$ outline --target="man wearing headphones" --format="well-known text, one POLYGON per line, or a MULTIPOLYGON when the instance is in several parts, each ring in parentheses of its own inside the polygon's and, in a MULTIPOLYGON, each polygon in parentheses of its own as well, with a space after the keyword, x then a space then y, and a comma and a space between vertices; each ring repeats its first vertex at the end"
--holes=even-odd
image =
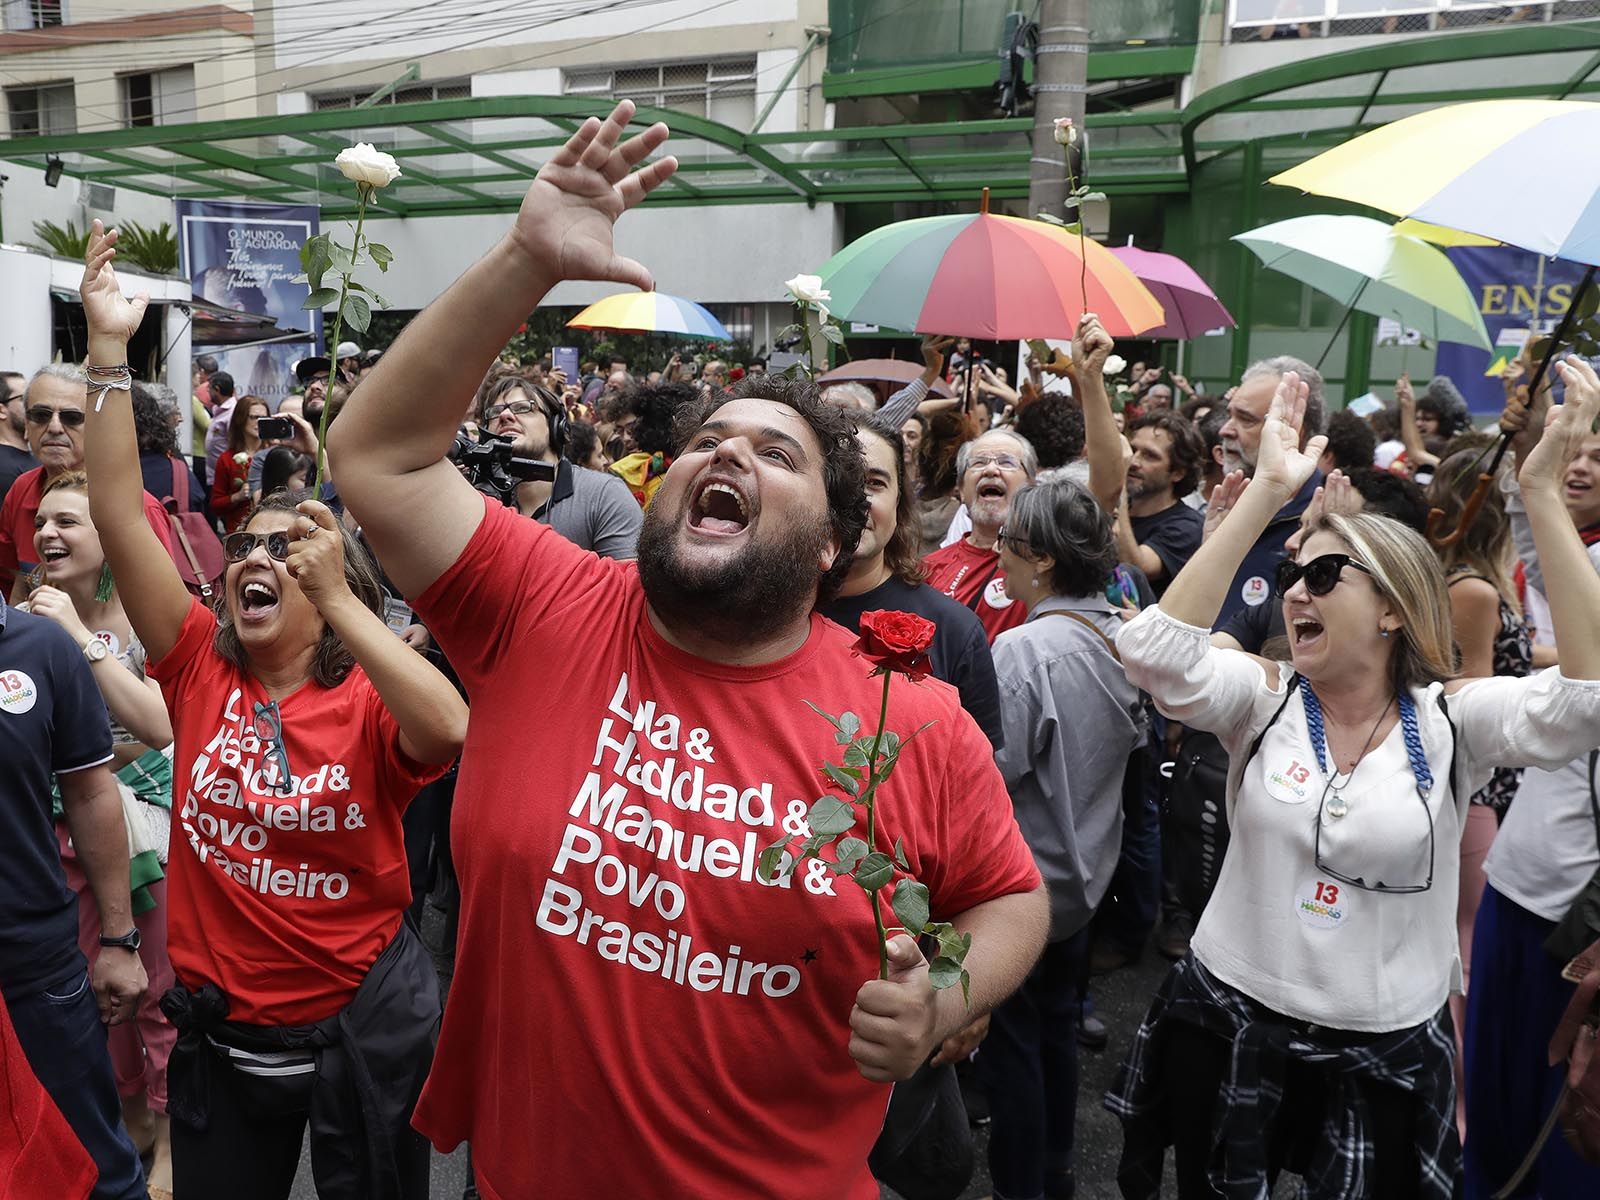
POLYGON ((517 455, 539 459, 557 466, 555 480, 525 481, 518 486, 515 499, 519 512, 549 526, 571 542, 608 558, 633 559, 642 522, 642 510, 620 477, 576 466, 563 457, 567 435, 568 419, 560 397, 520 375, 509 375, 497 381, 485 394, 477 422, 490 433, 514 438, 517 455))

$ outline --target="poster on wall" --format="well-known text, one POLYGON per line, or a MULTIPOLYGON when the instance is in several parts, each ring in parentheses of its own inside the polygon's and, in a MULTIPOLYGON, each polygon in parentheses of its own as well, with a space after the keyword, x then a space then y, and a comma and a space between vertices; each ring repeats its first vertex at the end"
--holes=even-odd
POLYGON ((1474 295, 1495 351, 1491 352, 1477 347, 1447 342, 1438 344, 1436 371, 1450 377, 1466 398, 1474 418, 1499 415, 1504 406, 1504 394, 1499 375, 1530 334, 1551 333, 1566 312, 1585 269, 1583 265, 1542 256, 1513 247, 1452 247, 1445 251, 1474 295))
POLYGON ((235 380, 236 394, 262 396, 273 406, 297 387, 292 367, 302 358, 314 354, 322 334, 322 312, 301 309, 308 294, 307 284, 290 282, 301 273, 299 254, 302 243, 319 232, 319 209, 313 205, 271 205, 178 199, 176 203, 182 271, 189 278, 197 305, 193 354, 212 354, 235 380))

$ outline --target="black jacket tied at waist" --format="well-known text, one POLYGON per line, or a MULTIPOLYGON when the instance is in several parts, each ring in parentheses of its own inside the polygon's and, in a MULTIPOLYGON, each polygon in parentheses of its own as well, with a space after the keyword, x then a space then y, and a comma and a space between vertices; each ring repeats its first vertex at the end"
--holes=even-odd
POLYGON ((308 1026, 268 1027, 227 1022, 228 1000, 213 983, 192 992, 179 985, 166 992, 159 1004, 180 1035, 169 1062, 169 1114, 202 1133, 207 1128, 216 1070, 238 1070, 248 1074, 252 1100, 281 1113, 309 1111, 313 1175, 320 1196, 411 1200, 402 1184, 400 1140, 419 1138, 408 1122, 431 1064, 441 1011, 437 978, 432 960, 409 925, 403 922, 395 938, 372 965, 349 1004, 335 1014, 308 1026))

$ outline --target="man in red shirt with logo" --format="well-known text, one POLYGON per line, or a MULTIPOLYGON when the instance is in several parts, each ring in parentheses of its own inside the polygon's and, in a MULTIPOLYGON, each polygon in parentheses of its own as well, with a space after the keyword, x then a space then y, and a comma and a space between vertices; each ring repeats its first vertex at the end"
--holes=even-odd
POLYGON ((965 537, 924 557, 925 583, 964 604, 978 615, 991 643, 1002 632, 1025 622, 1027 609, 1008 597, 996 542, 1015 493, 1030 484, 1037 473, 1037 457, 1031 445, 1020 435, 1007 430, 992 430, 959 447, 956 466, 961 498, 971 516, 972 529, 965 537))
POLYGON ((561 279, 601 279, 650 288, 649 272, 613 251, 612 223, 677 167, 670 157, 630 171, 667 138, 662 124, 618 145, 634 109, 625 100, 603 124, 591 117, 539 172, 512 232, 412 324, 331 429, 329 448, 344 499, 457 670, 473 702, 452 830, 463 899, 455 977, 434 1066, 414 1121, 441 1149, 470 1139, 478 1187, 486 1197, 878 1197, 865 1160, 882 1124, 891 1080, 909 1078, 946 1037, 1004 998, 1027 973, 1046 937, 1046 900, 985 738, 946 685, 894 681, 886 727, 906 734, 931 719, 940 731, 908 742, 878 802, 878 840, 900 840, 912 873, 930 888, 932 914, 972 933, 970 1009, 957 988, 937 992, 910 937, 891 940, 889 978, 878 980, 873 912, 865 893, 813 862, 768 884, 755 871, 761 848, 803 830, 824 763, 840 753, 831 728, 802 702, 876 721, 882 689, 843 631, 813 611, 843 580, 865 521, 864 464, 850 424, 809 385, 757 378, 700 401, 681 418, 678 450, 645 517, 636 565, 598 558, 475 493, 445 459, 464 400, 527 313, 561 279))

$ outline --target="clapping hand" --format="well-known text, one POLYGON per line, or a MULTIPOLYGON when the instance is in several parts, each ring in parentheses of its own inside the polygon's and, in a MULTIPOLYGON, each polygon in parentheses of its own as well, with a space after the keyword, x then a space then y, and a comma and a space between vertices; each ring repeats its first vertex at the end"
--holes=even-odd
POLYGON ((634 168, 668 139, 668 126, 659 122, 626 141, 618 142, 635 112, 632 101, 622 100, 604 122, 590 117, 542 167, 524 199, 511 236, 541 268, 553 271, 558 279, 613 281, 651 291, 654 278, 642 264, 614 252, 612 232, 615 221, 673 174, 678 162, 669 156, 634 172, 634 168))
POLYGON ((1211 537, 1237 502, 1249 482, 1243 471, 1236 469, 1228 474, 1213 488, 1205 511, 1202 538, 1202 543, 1211 537))
POLYGON ((1303 451, 1300 447, 1300 434, 1305 415, 1309 388, 1295 371, 1283 373, 1270 405, 1262 431, 1257 463, 1252 483, 1275 491, 1286 501, 1296 493, 1314 473, 1327 443, 1325 434, 1310 438, 1303 451))
POLYGON ((1600 378, 1586 361, 1576 356, 1570 356, 1556 366, 1565 387, 1565 403, 1551 407, 1546 415, 1544 435, 1521 462, 1517 480, 1525 494, 1538 490, 1557 492, 1568 464, 1594 429, 1596 419, 1600 417, 1600 378))

